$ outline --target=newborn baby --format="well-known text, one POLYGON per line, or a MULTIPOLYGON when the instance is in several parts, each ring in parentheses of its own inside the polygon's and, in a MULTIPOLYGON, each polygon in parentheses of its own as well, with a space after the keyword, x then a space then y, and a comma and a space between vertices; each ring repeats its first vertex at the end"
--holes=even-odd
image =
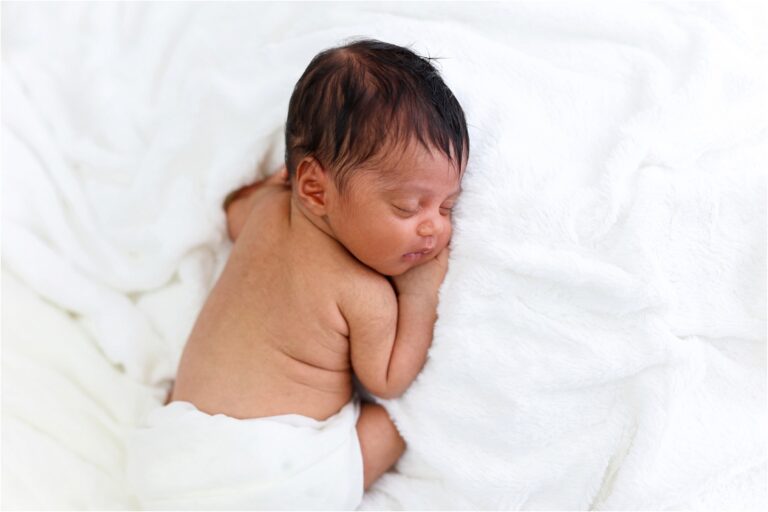
POLYGON ((313 59, 297 83, 290 100, 285 135, 285 167, 268 180, 242 189, 226 204, 229 235, 235 241, 228 262, 201 311, 185 348, 169 403, 151 414, 129 446, 129 476, 143 505, 153 508, 299 508, 355 509, 365 489, 397 461, 406 446, 385 410, 378 404, 362 403, 354 388, 352 373, 371 394, 384 398, 400 397, 421 370, 431 343, 439 290, 447 269, 452 210, 458 198, 470 146, 463 110, 430 62, 407 49, 375 40, 363 40, 322 52, 313 59))

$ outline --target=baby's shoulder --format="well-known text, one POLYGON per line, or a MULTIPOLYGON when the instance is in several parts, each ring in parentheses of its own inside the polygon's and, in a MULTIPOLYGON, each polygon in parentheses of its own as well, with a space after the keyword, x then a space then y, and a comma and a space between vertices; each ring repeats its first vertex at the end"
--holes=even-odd
POLYGON ((343 280, 346 285, 342 287, 339 305, 342 311, 360 310, 382 308, 396 306, 396 297, 393 287, 386 277, 357 261, 357 264, 350 265, 343 280))
POLYGON ((344 276, 343 282, 345 282, 351 290, 362 288, 379 288, 385 285, 389 286, 388 279, 384 276, 362 263, 351 255, 347 254, 348 257, 341 260, 338 269, 339 273, 344 276))

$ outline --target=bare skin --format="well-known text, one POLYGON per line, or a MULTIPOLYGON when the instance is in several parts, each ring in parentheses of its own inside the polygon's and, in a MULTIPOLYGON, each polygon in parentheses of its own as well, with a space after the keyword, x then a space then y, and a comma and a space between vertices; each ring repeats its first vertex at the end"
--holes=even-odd
MULTIPOLYGON (((422 215, 393 218, 385 239, 355 228, 351 219, 364 219, 363 206, 352 216, 322 168, 311 158, 301 163, 291 184, 287 182, 284 168, 267 180, 245 189, 227 205, 228 232, 234 243, 228 262, 199 315, 183 353, 170 401, 188 401, 204 412, 244 419, 295 413, 323 420, 337 413, 353 397, 352 371, 367 389, 378 396, 390 398, 402 394, 424 365, 436 318, 437 292, 446 272, 451 219, 445 220, 444 206, 457 185, 441 177, 440 198, 427 199, 422 215), (364 251, 378 243, 395 247, 390 252, 379 249, 370 257, 364 251), (347 249, 358 247, 366 264, 347 249), (401 230, 400 240, 391 238, 393 230, 401 230), (409 251, 429 247, 416 256, 409 251)), ((397 461, 406 445, 385 410, 377 404, 363 403, 357 425, 364 466, 364 484, 366 489, 397 461)), ((424 162, 425 173, 437 177, 445 162, 423 159, 420 152, 412 162, 424 162)), ((367 196, 363 203, 365 208, 375 203, 367 196)))

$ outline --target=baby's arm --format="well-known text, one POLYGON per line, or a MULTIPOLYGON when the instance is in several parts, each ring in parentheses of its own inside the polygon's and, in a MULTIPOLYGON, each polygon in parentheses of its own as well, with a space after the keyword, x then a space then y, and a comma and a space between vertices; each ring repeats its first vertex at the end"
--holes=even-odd
POLYGON ((445 249, 434 259, 410 270, 401 276, 393 278, 397 296, 391 285, 383 278, 371 281, 371 286, 357 288, 357 295, 343 305, 342 311, 348 323, 352 367, 359 380, 368 391, 382 398, 393 398, 402 395, 421 370, 426 360, 427 352, 432 342, 434 324, 437 317, 438 291, 447 270, 448 249, 445 249))

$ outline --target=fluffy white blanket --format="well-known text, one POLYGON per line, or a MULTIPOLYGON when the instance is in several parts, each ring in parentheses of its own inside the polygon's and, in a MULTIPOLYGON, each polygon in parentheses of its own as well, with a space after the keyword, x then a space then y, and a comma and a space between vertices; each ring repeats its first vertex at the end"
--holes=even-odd
POLYGON ((165 394, 192 323, 229 252, 220 203, 227 192, 277 167, 282 159, 282 128, 292 87, 314 53, 358 34, 412 47, 423 55, 439 56, 442 73, 468 113, 472 152, 456 221, 450 269, 443 287, 434 342, 423 372, 403 398, 385 403, 410 447, 397 466, 368 493, 361 508, 605 509, 766 509, 766 441, 766 142, 765 11, 753 5, 601 3, 361 4, 3 4, 3 265, 25 284, 6 287, 4 315, 4 370, 11 368, 3 393, 5 446, 30 446, 3 453, 5 506, 25 507, 44 494, 46 508, 131 506, 120 490, 120 431, 165 394), (54 471, 39 471, 52 438, 62 448, 52 459, 88 460, 111 449, 75 487, 54 471), (108 361, 97 378, 76 358, 56 356, 64 348, 108 361), (40 329, 51 314, 92 343, 76 344, 67 328, 40 329), (61 371, 86 400, 57 386, 61 371), (61 421, 77 432, 102 431, 73 443, 61 421), (55 419, 47 411, 38 396, 57 397, 55 419), (22 289, 31 289, 49 303, 35 303, 22 289), (33 334, 44 337, 35 346, 22 341, 33 334), (32 370, 56 367, 54 374, 32 370))

